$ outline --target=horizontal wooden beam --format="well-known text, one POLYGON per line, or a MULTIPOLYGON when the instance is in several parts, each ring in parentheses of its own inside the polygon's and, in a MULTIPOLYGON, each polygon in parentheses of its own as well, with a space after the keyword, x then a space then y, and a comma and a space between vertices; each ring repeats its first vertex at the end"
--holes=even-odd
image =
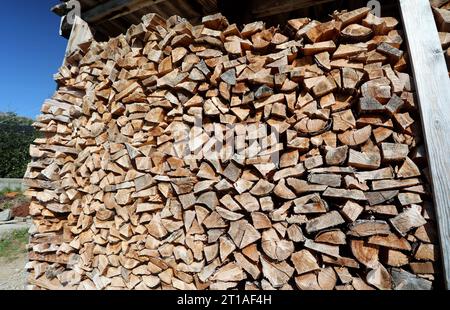
POLYGON ((82 19, 89 23, 94 23, 104 19, 112 20, 119 17, 124 15, 124 13, 129 14, 134 12, 145 7, 155 5, 168 0, 110 0, 97 6, 83 13, 82 14, 82 19))
POLYGON ((448 137, 450 133, 450 81, 448 74, 443 52, 440 43, 429 0, 400 0, 400 7, 404 28, 407 38, 412 68, 414 74, 422 121, 423 129, 432 179, 432 186, 441 247, 441 256, 444 269, 444 277, 446 288, 449 289, 450 281, 450 158, 450 141, 448 137))

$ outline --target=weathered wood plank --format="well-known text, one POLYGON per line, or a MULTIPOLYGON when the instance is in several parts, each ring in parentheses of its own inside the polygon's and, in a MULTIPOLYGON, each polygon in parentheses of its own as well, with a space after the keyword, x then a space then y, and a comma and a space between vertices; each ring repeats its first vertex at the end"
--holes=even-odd
POLYGON ((448 155, 450 151, 450 142, 446 136, 450 130, 450 82, 436 27, 430 5, 428 0, 400 0, 400 8, 408 45, 412 68, 414 75, 426 145, 432 179, 433 194, 441 243, 441 249, 445 283, 448 289, 450 285, 450 186, 448 181, 450 177, 450 163, 448 155))
POLYGON ((65 53, 64 65, 66 61, 66 57, 76 50, 80 44, 86 43, 94 37, 88 25, 84 20, 77 16, 75 16, 74 22, 69 40, 68 41, 65 53))

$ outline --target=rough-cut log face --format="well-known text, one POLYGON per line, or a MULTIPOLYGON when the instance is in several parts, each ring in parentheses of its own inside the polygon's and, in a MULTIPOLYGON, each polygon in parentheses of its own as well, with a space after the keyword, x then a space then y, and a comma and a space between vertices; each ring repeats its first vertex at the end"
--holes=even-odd
POLYGON ((166 21, 153 14, 145 16, 142 23, 132 28, 125 34, 105 42, 89 42, 68 56, 65 64, 55 76, 59 87, 51 100, 46 101, 36 126, 46 135, 35 141, 29 150, 33 159, 25 176, 35 228, 30 240, 29 284, 33 288, 126 289, 379 289, 432 288, 438 260, 433 209, 424 174, 426 167, 411 77, 406 71, 409 58, 401 49, 402 39, 395 19, 373 16, 366 7, 354 11, 334 13, 331 21, 322 23, 305 18, 289 20, 286 28, 269 28, 261 21, 239 27, 231 24, 220 14, 208 16, 197 27, 174 17, 166 21))
POLYGON ((430 4, 431 4, 436 23, 437 28, 439 32, 439 36, 443 51, 444 51, 448 69, 450 78, 450 5, 449 1, 439 0, 430 0, 430 4))

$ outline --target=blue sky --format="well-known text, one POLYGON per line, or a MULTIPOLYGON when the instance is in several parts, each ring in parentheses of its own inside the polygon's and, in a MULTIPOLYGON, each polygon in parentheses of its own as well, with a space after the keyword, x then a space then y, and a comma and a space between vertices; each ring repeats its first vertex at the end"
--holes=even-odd
POLYGON ((21 1, 2 1, 0 9, 0 112, 15 112, 20 115, 35 118, 40 112, 40 108, 44 100, 52 96, 56 88, 56 84, 51 77, 57 72, 59 67, 62 63, 67 41, 59 35, 59 27, 60 17, 51 12, 50 8, 60 0, 23 0, 21 1))

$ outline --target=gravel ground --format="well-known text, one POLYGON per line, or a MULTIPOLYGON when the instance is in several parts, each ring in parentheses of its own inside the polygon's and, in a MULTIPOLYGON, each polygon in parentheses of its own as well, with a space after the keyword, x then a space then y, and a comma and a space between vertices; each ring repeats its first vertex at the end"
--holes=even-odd
POLYGON ((4 259, 6 258, 0 258, 0 290, 25 290, 26 272, 24 268, 27 261, 26 253, 22 253, 24 254, 14 258, 4 259))
MULTIPOLYGON (((17 254, 12 257, 0 257, 0 290, 24 290, 26 287, 26 272, 24 268, 27 261, 27 252, 17 254)), ((30 223, 24 222, 17 223, 11 224, 6 224, 0 225, 0 239, 16 230, 21 230, 30 227, 30 223)))

